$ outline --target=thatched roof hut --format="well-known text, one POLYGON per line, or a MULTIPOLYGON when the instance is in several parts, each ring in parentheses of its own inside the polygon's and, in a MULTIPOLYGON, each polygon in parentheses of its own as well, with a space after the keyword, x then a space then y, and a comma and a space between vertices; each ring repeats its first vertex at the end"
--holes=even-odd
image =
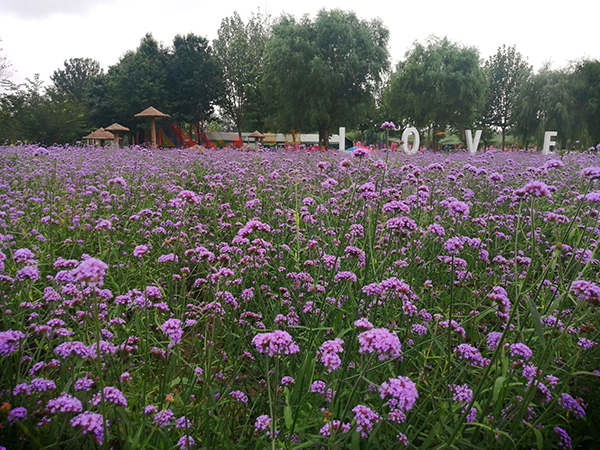
POLYGON ((151 106, 143 111, 135 115, 135 117, 140 118, 150 118, 151 122, 151 137, 152 145, 155 149, 156 145, 156 127, 155 120, 171 117, 170 116, 159 111, 151 106))
POLYGON ((115 136, 111 132, 107 131, 103 128, 100 128, 82 138, 88 140, 88 144, 91 141, 100 141, 100 145, 104 145, 103 141, 108 140, 114 140, 115 136))

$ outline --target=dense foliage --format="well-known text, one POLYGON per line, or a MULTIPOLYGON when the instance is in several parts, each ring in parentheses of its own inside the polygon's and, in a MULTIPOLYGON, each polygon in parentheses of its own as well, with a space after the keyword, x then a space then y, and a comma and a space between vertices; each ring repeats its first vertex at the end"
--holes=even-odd
POLYGON ((518 448, 591 448, 598 439, 600 355, 598 349, 600 294, 598 259, 600 168, 598 156, 581 154, 559 158, 529 153, 394 154, 212 151, 202 155, 184 150, 149 151, 138 147, 115 150, 80 147, 0 146, 0 443, 12 450, 35 448, 187 449, 192 448, 518 448))
POLYGON ((320 145, 328 147, 330 130, 343 126, 356 126, 380 84, 388 64, 388 54, 387 47, 389 32, 380 21, 362 21, 354 14, 337 10, 329 11, 321 10, 313 22, 306 16, 298 24, 293 17, 284 16, 273 26, 273 34, 267 45, 268 54, 266 76, 276 108, 278 120, 283 129, 295 129, 305 132, 318 129, 320 145))
POLYGON ((0 142, 72 143, 94 129, 117 122, 129 127, 140 143, 147 124, 132 116, 151 105, 170 115, 173 122, 190 125, 199 131, 212 122, 218 129, 237 132, 258 130, 285 133, 292 131, 320 134, 320 143, 328 146, 329 137, 340 126, 346 127, 348 135, 373 142, 381 141, 379 125, 384 121, 419 127, 425 145, 437 144, 435 135, 456 134, 464 142, 464 129, 483 129, 483 143, 488 147, 500 133, 499 146, 503 149, 508 134, 512 145, 522 148, 541 146, 545 131, 558 131, 558 147, 571 150, 585 150, 600 141, 600 60, 581 60, 556 70, 547 65, 534 72, 515 47, 502 46, 487 61, 481 58, 477 49, 435 36, 414 45, 390 72, 388 45, 389 31, 379 20, 365 21, 348 11, 323 9, 314 16, 297 19, 286 14, 275 20, 259 12, 245 19, 235 13, 223 20, 213 43, 198 35, 176 36, 170 46, 157 42, 150 33, 143 37, 137 49, 128 51, 104 73, 98 62, 88 57, 70 59, 52 75, 52 85, 44 89, 34 78, 20 86, 9 83, 10 66, 5 55, 0 54, 0 142), (41 101, 31 102, 32 87, 41 101))

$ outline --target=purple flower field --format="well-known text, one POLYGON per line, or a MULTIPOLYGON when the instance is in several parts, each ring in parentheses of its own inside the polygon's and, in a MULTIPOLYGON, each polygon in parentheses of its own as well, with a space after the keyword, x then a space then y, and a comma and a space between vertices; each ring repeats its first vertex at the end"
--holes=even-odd
POLYGON ((0 146, 0 449, 66 448, 145 449, 352 448, 453 448, 552 449, 593 448, 600 416, 600 260, 600 157, 586 154, 544 156, 530 153, 380 154, 215 151, 202 154, 182 150, 110 149, 79 147, 0 146))

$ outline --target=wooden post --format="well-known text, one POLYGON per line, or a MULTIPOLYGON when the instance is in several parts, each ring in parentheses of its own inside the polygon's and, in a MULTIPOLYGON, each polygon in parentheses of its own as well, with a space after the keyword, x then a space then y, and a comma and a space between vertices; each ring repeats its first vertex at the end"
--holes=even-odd
POLYGON ((152 148, 155 149, 156 149, 156 130, 155 119, 153 116, 151 119, 151 134, 152 148))

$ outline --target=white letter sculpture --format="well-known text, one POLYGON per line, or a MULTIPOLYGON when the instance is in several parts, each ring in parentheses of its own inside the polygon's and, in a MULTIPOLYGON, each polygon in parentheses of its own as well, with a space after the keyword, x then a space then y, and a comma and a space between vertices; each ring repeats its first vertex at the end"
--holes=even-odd
POLYGON ((475 137, 474 141, 472 135, 472 130, 465 130, 467 147, 469 151, 469 153, 474 154, 477 152, 478 147, 480 139, 482 134, 482 130, 476 130, 475 137))
POLYGON ((544 142, 542 152, 542 154, 547 155, 551 153, 550 148, 550 146, 556 146, 556 142, 550 139, 557 136, 557 131, 546 131, 544 135, 544 142))
POLYGON ((402 135, 402 139, 403 143, 402 145, 403 151, 407 154, 415 154, 418 152, 420 144, 420 138, 418 130, 414 127, 409 127, 404 130, 402 135), (414 138, 412 150, 409 149, 408 144, 408 137, 413 134, 414 138))
POLYGON ((345 149, 345 127, 340 127, 339 130, 339 149, 340 151, 344 151, 345 149))

